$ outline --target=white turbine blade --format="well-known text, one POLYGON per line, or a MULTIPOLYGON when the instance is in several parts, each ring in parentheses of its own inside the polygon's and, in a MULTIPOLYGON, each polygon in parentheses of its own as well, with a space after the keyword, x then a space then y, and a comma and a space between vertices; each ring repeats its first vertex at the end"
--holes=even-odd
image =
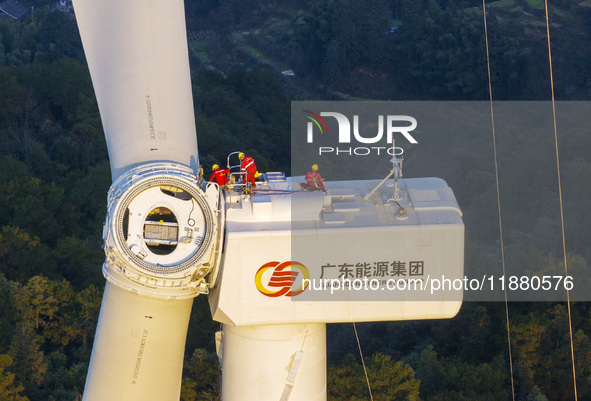
POLYGON ((179 401, 186 335, 193 299, 177 300, 166 300, 140 296, 107 282, 104 295, 87 379, 84 392, 83 401, 179 401))
POLYGON ((183 0, 73 0, 79 29, 93 83, 107 141, 113 180, 137 163, 161 160, 178 162, 191 166, 196 172, 198 167, 198 156, 190 78, 184 8, 183 0))

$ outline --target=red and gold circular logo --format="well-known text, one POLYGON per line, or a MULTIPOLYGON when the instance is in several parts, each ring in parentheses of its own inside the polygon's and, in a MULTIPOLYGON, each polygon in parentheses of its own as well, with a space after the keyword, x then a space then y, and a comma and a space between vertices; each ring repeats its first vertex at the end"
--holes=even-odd
POLYGON ((257 289, 265 296, 272 297, 286 296, 291 297, 296 296, 305 291, 309 284, 310 276, 308 269, 300 263, 295 261, 279 262, 274 261, 265 264, 259 268, 255 276, 255 284, 257 289), (306 283, 304 280, 308 280, 306 283))

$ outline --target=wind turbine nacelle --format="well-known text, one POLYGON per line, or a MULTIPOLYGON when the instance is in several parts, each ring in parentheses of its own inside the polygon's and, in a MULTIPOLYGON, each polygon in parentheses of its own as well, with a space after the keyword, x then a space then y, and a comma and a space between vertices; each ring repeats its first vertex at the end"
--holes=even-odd
POLYGON ((382 321, 450 318, 456 315, 462 303, 463 291, 456 284, 464 279, 464 228, 461 212, 452 191, 443 180, 436 178, 399 179, 396 187, 393 182, 374 191, 379 181, 358 181, 324 182, 329 193, 293 191, 290 181, 269 183, 251 197, 226 196, 226 237, 218 282, 210 292, 210 302, 213 318, 225 324, 244 326, 290 323, 382 321))
POLYGON ((212 271, 219 257, 220 229, 223 225, 222 215, 218 212, 219 192, 217 185, 209 185, 205 191, 199 187, 197 178, 191 169, 181 164, 165 163, 150 163, 130 170, 113 183, 108 196, 108 210, 103 234, 106 259, 103 268, 103 273, 107 280, 124 289, 142 295, 166 299, 179 299, 190 298, 207 291, 206 276, 212 271))

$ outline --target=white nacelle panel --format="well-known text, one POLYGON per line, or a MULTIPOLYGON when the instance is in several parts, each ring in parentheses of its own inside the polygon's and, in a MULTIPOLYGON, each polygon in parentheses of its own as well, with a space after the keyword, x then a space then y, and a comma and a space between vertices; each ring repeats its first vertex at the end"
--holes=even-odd
MULTIPOLYGON (((367 199, 363 199, 378 183, 373 181, 327 183, 328 195, 319 203, 315 192, 309 203, 317 205, 317 213, 306 212, 306 219, 286 221, 278 215, 273 223, 258 220, 256 201, 247 198, 228 206, 226 224, 227 231, 219 284, 211 291, 210 302, 213 319, 237 326, 294 323, 406 320, 454 317, 462 304, 462 290, 453 290, 453 284, 463 280, 464 232, 461 214, 452 192, 443 180, 427 178, 398 181, 400 189, 396 201, 391 201, 392 187, 384 186, 367 199), (235 221, 231 220, 233 215, 240 217, 235 221), (245 217, 251 212, 251 221, 245 217)), ((306 202, 299 192, 296 201, 289 194, 271 198, 270 210, 285 210, 285 202, 306 202)), ((298 204, 291 204, 292 214, 297 215, 298 204)))

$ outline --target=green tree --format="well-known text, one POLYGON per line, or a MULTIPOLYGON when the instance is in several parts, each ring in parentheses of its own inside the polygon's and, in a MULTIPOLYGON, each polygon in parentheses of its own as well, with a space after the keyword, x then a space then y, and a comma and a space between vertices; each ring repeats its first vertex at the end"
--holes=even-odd
POLYGON ((211 353, 201 348, 197 348, 185 363, 183 380, 181 392, 181 400, 186 401, 212 401, 221 399, 221 373, 219 365, 219 361, 215 353, 211 353))
POLYGON ((430 401, 493 401, 510 397, 509 379, 506 365, 502 357, 496 357, 489 363, 472 364, 464 362, 456 358, 440 358, 430 344, 420 352, 413 352, 406 360, 415 370, 417 379, 421 380, 421 396, 423 400, 430 401))
POLYGON ((38 97, 44 99, 46 106, 52 114, 55 119, 60 120, 69 125, 75 123, 76 110, 79 106, 79 100, 84 96, 91 96, 92 92, 92 86, 87 67, 82 63, 74 58, 66 57, 62 57, 49 64, 32 64, 28 78, 34 87, 38 97))
POLYGON ((58 299, 54 296, 56 284, 45 277, 41 276, 34 276, 28 280, 26 285, 22 286, 14 282, 13 289, 13 293, 15 305, 19 315, 19 320, 25 322, 30 322, 36 331, 46 328, 56 316, 58 309, 58 299))
POLYGON ((483 99, 486 94, 486 62, 484 48, 484 33, 481 14, 466 12, 453 7, 442 7, 437 1, 430 1, 429 6, 423 8, 422 12, 412 11, 401 20, 401 24, 393 39, 396 57, 394 68, 396 74, 407 81, 405 85, 415 97, 445 99, 483 99))
POLYGON ((53 270, 53 263, 49 256, 49 251, 47 247, 41 243, 38 237, 33 237, 23 230, 17 227, 9 226, 3 226, 0 232, 0 261, 2 265, 2 271, 9 279, 14 280, 24 281, 35 274, 39 271, 39 266, 43 266, 46 273, 51 273, 53 270))
MULTIPOLYGON (((402 361, 393 362, 391 356, 377 353, 369 358, 367 362, 367 372, 374 400, 386 401, 395 400, 418 401, 420 381, 416 379, 413 369, 402 361)), ((364 400, 369 397, 367 383, 362 365, 356 361, 352 355, 348 355, 341 365, 330 367, 328 371, 328 400, 364 400)))
POLYGON ((290 121, 288 101, 276 78, 267 71, 251 72, 239 67, 230 70, 226 79, 218 73, 204 71, 195 74, 194 98, 198 111, 196 121, 198 131, 200 151, 207 168, 213 163, 224 165, 228 154, 238 150, 246 152, 256 151, 255 161, 260 172, 268 171, 267 167, 273 171, 282 171, 289 172, 290 163, 289 152, 290 137, 289 132, 290 121), (212 85, 213 81, 220 85, 212 85))
POLYGON ((14 382, 15 378, 14 374, 5 370, 12 365, 12 360, 9 356, 4 354, 0 354, 0 399, 3 401, 28 401, 28 398, 20 395, 24 388, 20 383, 18 384, 14 382))
POLYGON ((18 116, 20 115, 21 111, 20 105, 25 95, 24 90, 18 81, 19 73, 16 68, 2 65, 0 65, 0 82, 2 82, 2 96, 0 96, 0 125, 2 129, 13 128, 18 121, 18 116))
POLYGON ((104 253, 97 244, 92 244, 90 240, 86 238, 82 239, 76 236, 71 236, 57 240, 57 245, 53 251, 55 260, 59 268, 60 273, 79 288, 86 286, 92 283, 98 284, 103 282, 100 267, 104 259, 104 253))
MULTIPOLYGON (((571 346, 569 328, 569 318, 567 309, 564 304, 556 304, 546 312, 546 316, 549 320, 546 331, 541 338, 541 359, 539 369, 534 370, 536 383, 551 400, 558 399, 566 399, 574 395, 571 349, 575 353, 575 364, 579 364, 580 373, 589 372, 589 365, 590 349, 588 337, 581 331, 574 329, 573 342, 571 346)), ((585 391, 589 391, 588 380, 583 380, 583 387, 576 390, 583 390, 582 398, 586 396, 585 391)))
POLYGON ((77 314, 82 338, 82 344, 83 348, 89 347, 92 343, 99 315, 102 299, 102 291, 97 287, 91 284, 90 286, 76 293, 76 301, 79 306, 79 310, 77 314))
POLYGON ((10 347, 9 354, 13 361, 15 375, 19 381, 26 384, 25 394, 32 398, 31 395, 39 393, 38 387, 45 381, 47 370, 47 363, 44 353, 41 348, 43 344, 43 338, 35 332, 34 328, 31 322, 22 321, 16 324, 15 334, 10 347))
POLYGON ((48 363, 47 377, 46 381, 48 389, 46 399, 49 401, 81 401, 88 365, 86 361, 71 363, 68 359, 65 352, 59 351, 55 351, 48 355, 47 359, 48 363))
POLYGON ((4 275, 5 274, 0 273, 0 353, 4 352, 8 349, 14 330, 15 313, 14 309, 11 289, 11 285, 4 275))
MULTIPOLYGON (((59 237, 63 229, 67 229, 68 219, 61 219, 63 211, 64 190, 52 183, 48 184, 35 177, 31 176, 25 164, 10 157, 0 157, 0 208, 3 214, 3 225, 10 225, 21 228, 30 234, 38 237, 43 242, 51 244, 59 237)), ((39 261, 39 266, 52 261, 39 261)))

